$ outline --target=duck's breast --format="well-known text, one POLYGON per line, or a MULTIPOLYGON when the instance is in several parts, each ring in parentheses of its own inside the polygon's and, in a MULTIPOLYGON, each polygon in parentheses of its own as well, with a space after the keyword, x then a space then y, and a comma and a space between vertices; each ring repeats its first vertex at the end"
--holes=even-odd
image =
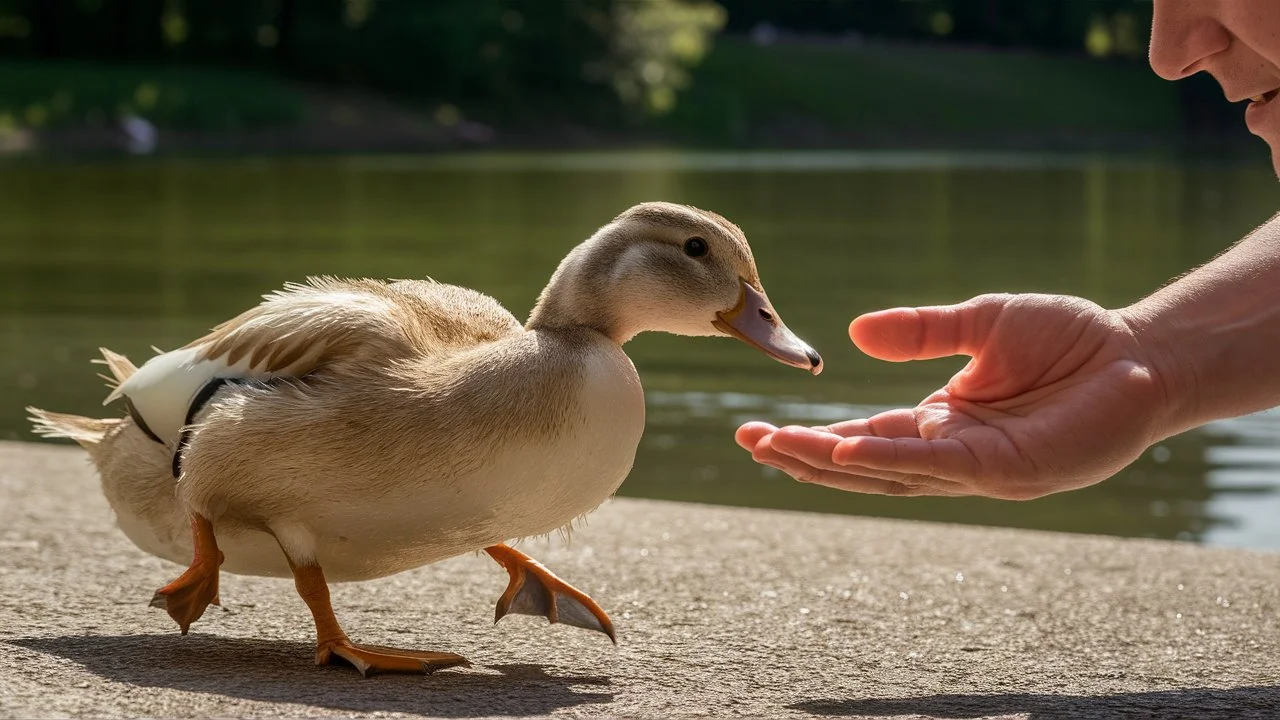
POLYGON ((559 421, 559 432, 508 446, 494 456, 493 462, 469 479, 468 494, 479 500, 498 498, 499 519, 495 527, 505 539, 550 533, 592 510, 613 494, 629 473, 644 429, 645 413, 643 393, 634 366, 618 345, 605 340, 587 346, 573 356, 579 370, 566 417, 559 421))

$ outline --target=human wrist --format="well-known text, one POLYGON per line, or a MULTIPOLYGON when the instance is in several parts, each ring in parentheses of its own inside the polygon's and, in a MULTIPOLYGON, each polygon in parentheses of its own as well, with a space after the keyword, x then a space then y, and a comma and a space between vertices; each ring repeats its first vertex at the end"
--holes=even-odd
POLYGON ((1198 406, 1200 378, 1195 359, 1182 349, 1186 331, 1176 314, 1167 312, 1156 303, 1144 300, 1112 312, 1125 327, 1135 348, 1136 361, 1150 373, 1157 389, 1157 405, 1149 410, 1152 421, 1152 443, 1161 440, 1195 426, 1201 413, 1198 406))
POLYGON ((1212 261, 1116 313, 1130 329, 1135 343, 1134 357, 1151 368, 1167 400, 1161 419, 1165 437, 1214 420, 1241 415, 1280 405, 1280 373, 1275 362, 1280 352, 1280 215, 1275 216, 1212 261))

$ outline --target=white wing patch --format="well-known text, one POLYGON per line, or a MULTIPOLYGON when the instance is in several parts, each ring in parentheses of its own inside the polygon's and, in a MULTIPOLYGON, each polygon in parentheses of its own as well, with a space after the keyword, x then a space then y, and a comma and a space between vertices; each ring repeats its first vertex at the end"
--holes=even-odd
POLYGON ((192 401, 201 388, 217 377, 267 379, 273 374, 250 369, 248 356, 231 366, 222 359, 203 359, 204 347, 197 346, 173 351, 151 358, 110 394, 104 404, 126 395, 138 414, 142 416, 153 433, 170 449, 175 448, 192 401))

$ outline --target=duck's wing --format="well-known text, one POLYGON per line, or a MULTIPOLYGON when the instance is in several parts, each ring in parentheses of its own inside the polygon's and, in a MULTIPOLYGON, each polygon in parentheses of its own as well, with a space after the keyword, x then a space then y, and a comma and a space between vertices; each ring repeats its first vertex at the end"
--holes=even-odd
POLYGON ((152 437, 173 449, 195 409, 223 382, 303 378, 323 368, 359 370, 494 339, 520 329, 519 322, 491 298, 469 290, 441 284, 312 278, 306 284, 289 284, 279 291, 265 296, 261 304, 214 328, 210 333, 180 349, 154 356, 109 394, 106 403, 125 397, 134 420, 152 437))

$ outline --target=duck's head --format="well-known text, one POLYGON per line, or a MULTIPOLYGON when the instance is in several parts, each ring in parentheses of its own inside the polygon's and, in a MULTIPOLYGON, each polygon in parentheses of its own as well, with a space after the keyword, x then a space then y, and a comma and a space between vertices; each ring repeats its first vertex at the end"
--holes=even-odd
POLYGON ((529 320, 529 327, 590 326, 622 344, 644 330, 692 336, 727 336, 736 337, 781 362, 819 374, 823 363, 817 352, 788 329, 771 304, 760 281, 751 250, 741 229, 717 214, 692 207, 662 202, 649 202, 628 209, 573 250, 560 265, 540 297, 529 320))

